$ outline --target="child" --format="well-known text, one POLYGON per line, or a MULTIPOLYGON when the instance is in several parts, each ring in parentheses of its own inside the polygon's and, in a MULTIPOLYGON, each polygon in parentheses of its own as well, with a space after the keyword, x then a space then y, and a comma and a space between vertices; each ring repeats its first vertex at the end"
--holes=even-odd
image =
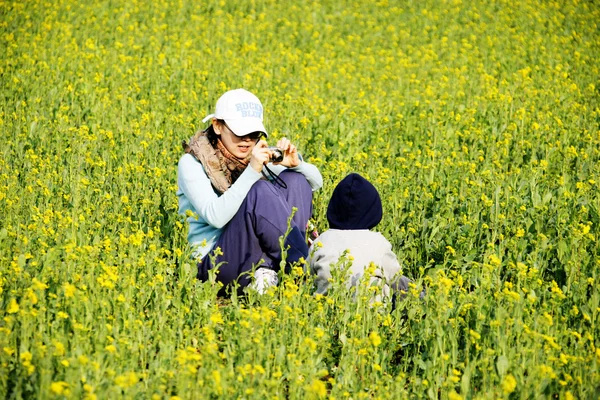
POLYGON ((331 229, 324 232, 315 240, 310 249, 306 265, 310 272, 316 275, 316 294, 327 294, 330 283, 332 265, 336 264, 343 253, 347 251, 353 257, 347 284, 349 288, 358 284, 365 271, 371 264, 377 267, 370 284, 383 283, 382 290, 383 297, 391 296, 390 286, 399 289, 407 284, 404 280, 400 283, 399 277, 401 267, 388 240, 380 232, 370 231, 382 220, 382 206, 380 197, 375 187, 368 181, 358 174, 352 173, 342 180, 334 190, 327 211, 327 218, 331 229))

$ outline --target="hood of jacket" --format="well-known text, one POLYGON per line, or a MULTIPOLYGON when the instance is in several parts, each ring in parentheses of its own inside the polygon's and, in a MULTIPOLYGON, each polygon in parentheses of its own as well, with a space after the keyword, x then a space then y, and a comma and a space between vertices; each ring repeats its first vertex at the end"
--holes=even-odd
POLYGON ((370 229, 376 226, 382 220, 382 203, 377 189, 367 180, 357 173, 352 173, 347 176, 338 184, 334 190, 327 209, 327 218, 331 229, 349 229, 353 230, 364 229, 370 229))

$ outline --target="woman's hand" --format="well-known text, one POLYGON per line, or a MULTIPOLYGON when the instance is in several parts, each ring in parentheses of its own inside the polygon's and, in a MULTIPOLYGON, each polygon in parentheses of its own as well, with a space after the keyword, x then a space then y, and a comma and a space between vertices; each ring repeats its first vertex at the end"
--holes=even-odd
POLYGON ((260 140, 253 148, 249 164, 254 170, 260 173, 262 170, 264 165, 270 161, 271 156, 271 152, 268 148, 267 142, 264 140, 260 140))
POLYGON ((284 159, 280 162, 275 164, 279 164, 289 168, 298 166, 301 162, 297 150, 296 146, 291 143, 290 140, 284 137, 278 141, 276 146, 281 149, 284 153, 284 159))

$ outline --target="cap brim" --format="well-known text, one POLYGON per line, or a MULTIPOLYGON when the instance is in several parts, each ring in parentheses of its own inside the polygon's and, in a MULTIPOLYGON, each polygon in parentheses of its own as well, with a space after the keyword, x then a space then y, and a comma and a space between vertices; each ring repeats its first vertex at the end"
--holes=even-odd
POLYGON ((227 125, 233 133, 237 136, 244 136, 254 132, 262 132, 265 136, 269 136, 262 122, 257 119, 255 120, 242 119, 232 120, 226 120, 225 121, 227 125))
POLYGON ((209 119, 210 120, 215 117, 215 114, 211 114, 207 115, 204 119, 203 117, 202 123, 206 123, 209 119))

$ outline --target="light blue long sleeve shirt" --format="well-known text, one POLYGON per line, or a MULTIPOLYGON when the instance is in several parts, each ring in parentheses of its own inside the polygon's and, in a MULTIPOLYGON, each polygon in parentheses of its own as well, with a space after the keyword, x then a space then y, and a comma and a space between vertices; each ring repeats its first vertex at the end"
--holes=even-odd
MULTIPOLYGON (((249 166, 245 170, 231 187, 220 196, 215 192, 209 179, 201 163, 192 154, 184 154, 178 164, 178 187, 177 194, 179 202, 179 213, 183 215, 193 213, 187 219, 189 224, 188 241, 194 249, 194 256, 198 258, 203 257, 211 251, 226 225, 237 212, 253 184, 259 180, 262 175, 249 166)), ((318 169, 312 164, 302 161, 298 166, 290 169, 303 174, 314 192, 322 186, 322 177, 318 169)), ((279 165, 268 164, 269 169, 277 175, 287 168, 279 165)))

